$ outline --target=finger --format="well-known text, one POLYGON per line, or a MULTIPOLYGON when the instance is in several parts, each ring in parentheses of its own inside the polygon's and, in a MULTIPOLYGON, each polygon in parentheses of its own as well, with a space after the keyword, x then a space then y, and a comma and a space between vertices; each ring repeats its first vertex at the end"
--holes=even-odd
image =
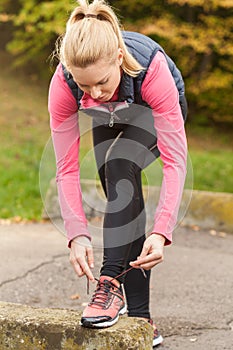
POLYGON ((86 261, 84 261, 81 266, 83 273, 87 276, 90 281, 94 282, 95 280, 93 275, 86 261))
POLYGON ((140 256, 137 257, 137 260, 133 261, 132 260, 129 264, 134 267, 137 266, 138 266, 142 263, 146 262, 147 260, 145 262, 146 257, 148 256, 149 248, 145 247, 143 247, 142 251, 140 255, 140 256))
POLYGON ((92 248, 88 248, 87 251, 87 258, 88 264, 90 268, 94 268, 94 257, 93 250, 92 248))
POLYGON ((144 265, 148 263, 155 262, 155 264, 158 260, 159 262, 164 259, 163 258, 160 254, 156 254, 152 253, 154 254, 150 254, 143 258, 138 258, 137 260, 130 262, 130 265, 134 267, 141 267, 143 268, 142 264, 143 265, 144 265))
POLYGON ((141 267, 141 264, 145 264, 146 263, 154 260, 153 256, 152 258, 151 255, 147 255, 146 257, 142 258, 138 257, 138 259, 129 263, 131 264, 129 265, 134 266, 141 267))
MULTIPOLYGON (((91 281, 95 281, 94 277, 87 263, 85 256, 81 255, 73 255, 71 252, 70 257, 70 261, 75 271, 78 275, 80 277, 84 275, 85 274, 88 278, 91 281)), ((88 254, 87 252, 89 249, 89 254, 92 250, 91 246, 90 248, 87 249, 86 254, 88 254)), ((90 257, 92 255, 91 253, 90 257)))
POLYGON ((80 266, 78 262, 77 261, 73 263, 72 264, 72 265, 74 269, 74 270, 79 277, 81 277, 85 274, 84 273, 80 266))
POLYGON ((140 268, 143 268, 145 270, 149 270, 153 268, 153 267, 157 265, 163 261, 161 258, 160 260, 158 260, 144 264, 142 264, 141 263, 140 268))
POLYGON ((136 264, 134 265, 130 263, 130 265, 137 269, 140 269, 149 270, 155 266, 163 261, 162 257, 161 259, 153 260, 146 263, 144 263, 137 265, 136 264))

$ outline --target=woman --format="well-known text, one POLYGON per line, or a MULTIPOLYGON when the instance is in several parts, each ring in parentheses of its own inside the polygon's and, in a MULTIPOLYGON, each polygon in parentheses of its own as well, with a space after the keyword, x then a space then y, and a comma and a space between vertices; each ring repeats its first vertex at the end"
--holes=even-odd
POLYGON ((93 250, 82 203, 79 175, 78 155, 80 142, 77 110, 82 109, 93 118, 93 138, 97 165, 101 182, 107 198, 107 205, 103 224, 104 246, 103 262, 96 290, 89 304, 83 312, 81 324, 86 327, 107 327, 117 322, 119 315, 126 311, 126 303, 122 288, 123 283, 127 302, 128 316, 142 317, 152 324, 154 328, 153 346, 158 345, 163 340, 151 318, 149 308, 149 293, 150 271, 154 266, 163 261, 163 247, 171 243, 173 230, 175 225, 185 178, 187 149, 184 125, 186 114, 186 102, 184 94, 184 84, 180 73, 173 62, 158 44, 139 33, 121 32, 117 18, 111 8, 103 0, 96 0, 90 4, 84 0, 80 1, 67 22, 67 29, 58 49, 60 62, 50 84, 49 99, 49 108, 51 119, 51 127, 57 165, 57 182, 60 204, 70 248, 70 261, 79 277, 86 275, 91 282, 95 280, 91 270, 94 266, 93 250), (163 179, 159 203, 155 212, 154 225, 149 235, 145 236, 145 213, 141 182, 141 171, 160 155, 163 165, 163 179))

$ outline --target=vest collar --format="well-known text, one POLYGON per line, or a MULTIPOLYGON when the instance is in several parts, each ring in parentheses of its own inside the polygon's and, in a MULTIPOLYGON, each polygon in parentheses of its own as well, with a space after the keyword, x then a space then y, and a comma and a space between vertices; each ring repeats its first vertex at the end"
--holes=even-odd
POLYGON ((122 102, 122 101, 126 101, 130 104, 134 102, 134 82, 133 77, 130 76, 124 72, 123 72, 120 84, 119 91, 118 100, 122 102))

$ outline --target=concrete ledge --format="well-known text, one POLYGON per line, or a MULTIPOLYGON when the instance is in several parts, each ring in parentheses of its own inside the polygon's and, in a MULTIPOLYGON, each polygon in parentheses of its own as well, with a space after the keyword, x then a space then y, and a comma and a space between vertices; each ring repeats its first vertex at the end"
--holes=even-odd
POLYGON ((3 350, 90 350, 152 350, 152 345, 153 329, 148 323, 140 319, 136 318, 121 317, 117 324, 109 328, 97 330, 83 328, 79 326, 80 312, 72 310, 60 309, 42 309, 29 307, 24 305, 0 302, 0 349, 3 350))
MULTIPOLYGON (((214 229, 220 231, 224 231, 229 233, 233 233, 233 194, 229 193, 212 192, 202 191, 192 191, 190 204, 188 208, 187 212, 182 222, 187 225, 191 225, 195 224, 205 229, 214 229)), ((184 191, 183 200, 184 200, 186 196, 190 197, 189 191, 184 191)))
MULTIPOLYGON (((197 225, 204 229, 214 229, 220 231, 224 231, 229 233, 233 233, 233 194, 229 193, 225 193, 201 191, 184 190, 179 213, 179 223, 181 220, 184 225, 197 225)), ((83 205, 87 218, 103 216, 106 202, 100 183, 92 180, 82 180, 81 183, 83 198, 83 205)), ((61 217, 56 186, 55 179, 52 179, 44 199, 44 205, 45 209, 42 214, 43 219, 44 218, 56 219, 61 217)), ((159 199, 160 188, 153 186, 143 188, 146 205, 147 215, 149 226, 152 225, 155 209, 159 199)))

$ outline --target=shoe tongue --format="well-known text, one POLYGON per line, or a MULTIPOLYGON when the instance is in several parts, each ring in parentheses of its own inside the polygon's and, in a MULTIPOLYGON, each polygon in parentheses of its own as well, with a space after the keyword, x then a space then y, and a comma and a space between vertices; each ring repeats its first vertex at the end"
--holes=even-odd
POLYGON ((120 288, 116 285, 116 282, 112 281, 112 277, 106 276, 100 276, 96 291, 95 292, 95 296, 93 300, 92 298, 92 304, 95 304, 95 307, 100 308, 104 307, 106 303, 109 299, 109 292, 112 286, 118 288, 116 289, 120 288))
POLYGON ((117 284, 117 283, 112 277, 108 276, 101 276, 99 280, 102 284, 103 283, 106 281, 109 282, 115 286, 117 288, 121 287, 117 284))

